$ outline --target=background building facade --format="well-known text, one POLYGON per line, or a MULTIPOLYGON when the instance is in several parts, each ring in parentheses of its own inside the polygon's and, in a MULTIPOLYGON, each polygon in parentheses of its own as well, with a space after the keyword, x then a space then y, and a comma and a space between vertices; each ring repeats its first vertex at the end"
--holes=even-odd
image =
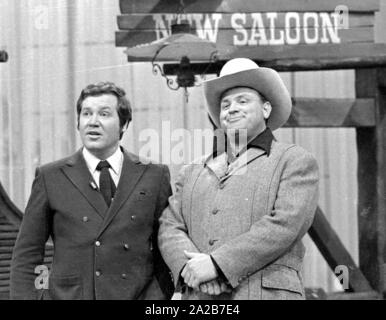
MULTIPOLYGON (((182 164, 194 159, 196 155, 192 150, 192 137, 189 133, 196 129, 211 129, 206 113, 202 87, 189 88, 189 101, 185 100, 183 90, 172 91, 167 88, 163 78, 153 75, 150 63, 128 63, 122 49, 115 47, 114 33, 117 29, 116 18, 119 13, 118 1, 104 0, 84 0, 80 1, 62 0, 0 0, 0 49, 6 49, 9 54, 9 62, 0 65, 0 180, 11 198, 20 209, 24 210, 30 192, 36 166, 67 156, 77 150, 81 145, 76 128, 76 118, 75 103, 81 89, 90 83, 98 81, 113 81, 125 89, 133 107, 133 120, 121 144, 133 152, 140 153, 152 138, 159 142, 159 154, 153 153, 151 157, 170 166, 173 180, 182 164), (180 162, 171 163, 169 151, 178 153, 180 162)), ((285 128, 273 132, 279 140, 299 144, 316 156, 320 166, 320 206, 354 259, 358 260, 357 201, 357 162, 355 129, 295 129, 285 128)), ((280 73, 293 97, 355 98, 354 72, 350 70, 280 73)), ((306 236, 307 251, 304 272, 305 286, 310 287, 321 287, 327 291, 339 290, 340 286, 312 241, 306 236)), ((381 0, 381 10, 377 16, 376 41, 386 42, 386 4, 386 0, 381 0)))

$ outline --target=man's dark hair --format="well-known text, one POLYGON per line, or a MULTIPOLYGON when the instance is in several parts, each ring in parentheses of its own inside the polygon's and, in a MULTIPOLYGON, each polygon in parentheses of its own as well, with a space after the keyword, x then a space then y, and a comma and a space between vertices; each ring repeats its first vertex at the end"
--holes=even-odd
MULTIPOLYGON (((125 91, 111 82, 99 82, 97 83, 88 85, 87 87, 82 90, 77 102, 76 107, 77 111, 78 129, 79 127, 79 119, 82 107, 83 101, 88 97, 93 96, 97 96, 105 94, 112 94, 116 96, 118 100, 117 111, 119 117, 121 130, 125 125, 130 123, 132 119, 132 111, 130 103, 126 97, 125 91)), ((119 138, 122 138, 123 133, 122 131, 119 138)))

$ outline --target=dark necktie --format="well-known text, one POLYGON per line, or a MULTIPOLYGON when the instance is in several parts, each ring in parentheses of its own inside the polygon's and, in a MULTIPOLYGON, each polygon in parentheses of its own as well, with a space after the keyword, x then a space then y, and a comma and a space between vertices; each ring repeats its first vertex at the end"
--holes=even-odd
POLYGON ((96 170, 100 171, 99 187, 103 197, 105 200, 108 206, 110 206, 111 202, 111 200, 114 196, 116 188, 114 183, 110 175, 109 170, 111 167, 107 160, 103 160, 105 161, 100 161, 96 168, 96 170))

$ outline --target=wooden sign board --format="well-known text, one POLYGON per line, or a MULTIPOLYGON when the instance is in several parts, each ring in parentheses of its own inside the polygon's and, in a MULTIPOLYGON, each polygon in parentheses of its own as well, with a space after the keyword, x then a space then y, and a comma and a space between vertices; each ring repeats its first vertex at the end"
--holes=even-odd
MULTIPOLYGON (((361 15, 351 15, 351 26, 349 15, 347 19, 348 23, 345 26, 338 14, 325 12, 290 12, 284 13, 270 12, 258 13, 243 13, 223 14, 219 13, 207 14, 188 14, 182 15, 180 20, 188 21, 195 31, 197 36, 215 43, 238 46, 287 45, 330 43, 374 42, 374 15, 369 14, 361 15)), ((134 17, 127 15, 118 17, 119 28, 124 31, 117 32, 116 42, 117 46, 133 47, 138 44, 154 41, 171 35, 171 25, 177 16, 173 14, 155 14, 134 17), (132 22, 142 18, 141 22, 136 25, 132 22)))
MULTIPOLYGON (((370 44, 374 44, 374 22, 375 12, 379 10, 379 0, 362 1, 358 0, 243 0, 183 0, 184 8, 181 7, 180 1, 158 0, 120 0, 121 15, 117 16, 117 24, 119 29, 116 33, 116 46, 130 48, 165 38, 171 35, 171 25, 176 22, 185 21, 189 22, 195 35, 202 39, 215 43, 218 48, 227 47, 227 51, 218 50, 220 60, 224 60, 249 53, 253 54, 249 57, 255 60, 254 50, 262 51, 270 57, 274 57, 283 50, 299 52, 300 48, 306 48, 307 55, 313 51, 316 59, 321 47, 331 47, 336 51, 339 46, 370 44)), ((129 56, 129 61, 149 61, 137 56, 129 56)), ((171 61, 171 58, 160 55, 158 60, 171 61)), ((208 60, 207 56, 200 60, 208 60)))
POLYGON ((188 21, 198 37, 220 45, 232 46, 236 49, 233 53, 239 48, 270 47, 275 51, 281 46, 344 44, 353 43, 374 43, 374 12, 379 10, 379 2, 374 0, 368 1, 349 0, 343 1, 326 0, 322 1, 296 0, 291 1, 281 0, 264 0, 260 1, 250 0, 239 1, 233 0, 185 0, 183 9, 179 1, 151 0, 120 0, 121 15, 117 19, 117 23, 120 30, 116 32, 116 46, 131 47, 148 43, 167 37, 171 35, 171 25, 177 21, 188 21), (179 14, 183 10, 185 14, 179 14))

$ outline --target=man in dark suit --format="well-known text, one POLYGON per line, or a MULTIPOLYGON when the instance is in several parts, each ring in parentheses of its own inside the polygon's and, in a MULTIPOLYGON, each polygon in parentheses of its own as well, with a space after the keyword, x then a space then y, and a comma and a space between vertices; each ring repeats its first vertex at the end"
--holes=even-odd
POLYGON ((112 83, 104 82, 87 86, 81 93, 77 103, 78 129, 84 147, 70 157, 48 164, 38 168, 14 250, 11 268, 11 299, 35 299, 39 298, 60 299, 169 299, 174 291, 169 271, 161 257, 157 244, 158 219, 164 208, 171 193, 169 170, 166 166, 142 163, 137 157, 120 147, 119 143, 132 118, 132 110, 123 90, 112 83), (54 255, 48 283, 49 290, 37 290, 35 268, 43 263, 45 243, 51 235, 54 246, 54 255))

